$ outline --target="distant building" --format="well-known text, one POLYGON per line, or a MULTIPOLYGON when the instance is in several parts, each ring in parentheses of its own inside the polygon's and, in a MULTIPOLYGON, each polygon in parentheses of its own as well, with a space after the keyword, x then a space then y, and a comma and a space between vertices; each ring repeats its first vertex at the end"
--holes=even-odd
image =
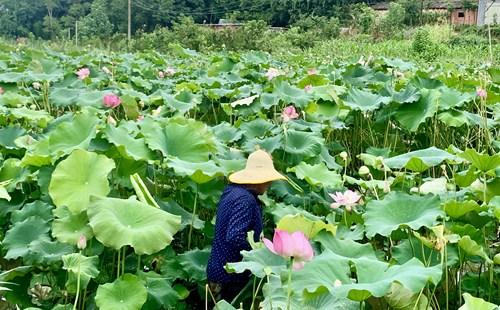
POLYGON ((500 1, 498 0, 496 1, 488 1, 486 8, 485 21, 486 24, 500 24, 500 1))

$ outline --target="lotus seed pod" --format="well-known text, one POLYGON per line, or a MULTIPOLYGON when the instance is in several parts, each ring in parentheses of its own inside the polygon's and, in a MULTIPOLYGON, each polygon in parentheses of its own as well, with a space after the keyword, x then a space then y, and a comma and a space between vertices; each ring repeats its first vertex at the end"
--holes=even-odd
POLYGON ((348 156, 347 152, 344 151, 340 153, 339 156, 345 161, 347 160, 348 156))
POLYGON ((368 175, 370 172, 369 168, 366 166, 361 166, 359 169, 358 173, 360 174, 358 175, 365 176, 363 175, 368 175))
POLYGON ((500 265, 500 253, 497 253, 494 257, 493 261, 494 261, 495 264, 500 265))

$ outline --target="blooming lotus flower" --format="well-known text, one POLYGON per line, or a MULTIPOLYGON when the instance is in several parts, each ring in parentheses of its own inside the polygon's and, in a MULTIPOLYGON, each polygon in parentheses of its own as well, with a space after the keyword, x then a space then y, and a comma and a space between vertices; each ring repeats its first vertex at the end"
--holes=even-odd
POLYGON ((163 71, 159 71, 158 73, 158 77, 160 78, 164 78, 165 74, 163 71))
POLYGON ((102 66, 102 71, 107 74, 110 75, 113 73, 105 66, 103 68, 102 66))
POLYGON ((82 250, 86 248, 87 244, 87 240, 85 236, 85 235, 81 234, 77 243, 77 245, 78 249, 82 250))
POLYGON ((349 190, 348 190, 343 193, 339 192, 337 192, 334 194, 329 194, 330 196, 335 202, 330 205, 331 208, 335 209, 341 206, 345 206, 347 211, 351 211, 352 207, 358 204, 358 203, 361 198, 361 196, 357 193, 353 191, 349 190))
POLYGON ((78 79, 83 80, 87 78, 90 74, 90 70, 87 68, 81 68, 81 69, 76 72, 76 73, 78 77, 78 79))
POLYGON ((266 76, 269 81, 276 77, 280 75, 280 73, 278 69, 273 68, 269 68, 265 75, 266 75, 266 76))
POLYGON ((275 229, 272 243, 269 239, 263 238, 263 242, 268 249, 275 254, 287 258, 293 258, 293 269, 296 270, 302 269, 306 261, 311 261, 314 256, 313 250, 306 236, 300 230, 291 234, 286 231, 275 229))
POLYGON ((107 118, 107 123, 113 126, 116 126, 117 124, 116 120, 110 115, 107 118))
POLYGON ((300 116, 299 115, 296 110, 294 106, 288 106, 284 108, 282 112, 282 117, 284 122, 287 122, 291 120, 296 119, 300 116))
POLYGON ((312 91, 313 87, 311 84, 309 84, 305 86, 304 89, 305 92, 309 92, 312 91))
POLYGON ((318 74, 318 70, 314 68, 310 68, 312 69, 308 69, 307 72, 308 75, 316 75, 318 74))
POLYGON ((32 87, 33 85, 33 88, 37 90, 41 89, 41 84, 38 82, 33 82, 32 87))
POLYGON ((114 108, 120 105, 121 104, 121 100, 117 95, 111 94, 106 94, 103 98, 103 105, 109 108, 114 108))
POLYGON ((1 96, 4 92, 4 90, 1 86, 0 88, 0 94, 1 96))
POLYGON ((476 95, 481 98, 483 99, 487 98, 487 94, 486 90, 480 87, 479 86, 476 90, 476 95))
POLYGON ((176 72, 176 70, 174 68, 170 67, 166 69, 164 73, 167 76, 171 76, 175 74, 176 72))

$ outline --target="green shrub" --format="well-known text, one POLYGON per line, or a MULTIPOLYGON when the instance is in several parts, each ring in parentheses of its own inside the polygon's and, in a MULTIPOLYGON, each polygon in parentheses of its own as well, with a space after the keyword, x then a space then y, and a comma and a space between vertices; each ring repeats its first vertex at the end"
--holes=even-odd
POLYGON ((425 29, 421 28, 416 31, 412 45, 412 52, 417 55, 421 58, 427 61, 433 60, 437 57, 442 53, 442 49, 440 45, 435 42, 431 39, 429 31, 425 29))
POLYGON ((375 11, 370 7, 364 3, 358 3, 351 6, 351 14, 353 18, 352 22, 354 27, 359 30, 359 32, 366 34, 366 33, 370 33, 373 29, 375 22, 375 11))
POLYGON ((405 14, 405 10, 403 6, 398 3, 394 2, 390 4, 388 12, 386 16, 381 20, 380 25, 380 29, 382 33, 387 37, 398 38, 402 38, 402 31, 404 27, 405 14))

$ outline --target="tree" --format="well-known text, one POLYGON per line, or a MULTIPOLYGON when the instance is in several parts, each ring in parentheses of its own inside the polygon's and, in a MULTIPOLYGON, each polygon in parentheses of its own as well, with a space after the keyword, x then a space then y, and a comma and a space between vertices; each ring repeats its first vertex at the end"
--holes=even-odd
POLYGON ((80 22, 80 27, 81 35, 88 38, 93 37, 97 37, 102 39, 110 37, 113 32, 113 25, 110 21, 107 14, 108 10, 106 0, 94 0, 93 4, 92 2, 90 13, 83 18, 80 22))

